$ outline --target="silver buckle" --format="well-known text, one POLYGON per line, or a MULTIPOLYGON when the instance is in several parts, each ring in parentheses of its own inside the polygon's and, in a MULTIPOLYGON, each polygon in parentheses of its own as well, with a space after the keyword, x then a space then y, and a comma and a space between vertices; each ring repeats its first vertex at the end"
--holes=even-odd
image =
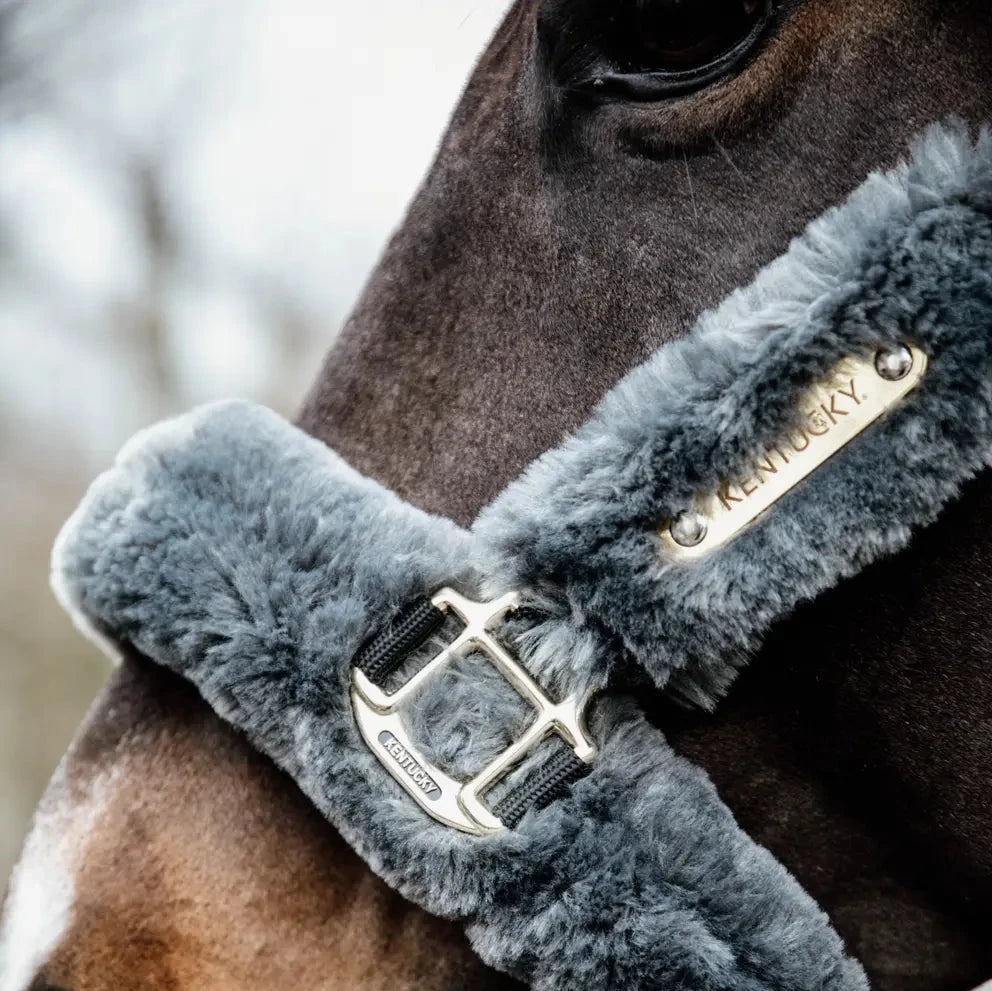
POLYGON ((522 666, 489 634, 492 626, 520 605, 518 593, 510 593, 493 602, 479 603, 468 599, 448 587, 433 596, 432 605, 446 612, 453 612, 465 625, 461 634, 394 693, 386 693, 357 668, 352 669, 351 696, 357 724, 363 738, 383 766, 431 817, 447 825, 478 836, 504 830, 504 824, 483 804, 481 796, 551 733, 559 734, 583 762, 591 763, 597 752, 584 727, 583 714, 587 697, 574 694, 557 704, 550 700, 522 666), (478 651, 493 663, 515 690, 537 710, 537 716, 524 735, 469 781, 459 782, 430 763, 415 747, 403 729, 401 708, 451 661, 478 651))

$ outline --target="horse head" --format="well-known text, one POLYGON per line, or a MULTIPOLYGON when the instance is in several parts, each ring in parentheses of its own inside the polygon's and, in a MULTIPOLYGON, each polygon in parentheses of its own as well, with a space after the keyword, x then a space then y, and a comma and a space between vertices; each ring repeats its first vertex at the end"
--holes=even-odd
MULTIPOLYGON (((435 162, 304 403, 298 423, 358 468, 421 507, 467 524, 526 464, 583 421, 599 398, 626 372, 784 251, 793 237, 876 170, 894 165, 921 128, 953 115, 973 125, 992 119, 992 12, 978 0, 517 0, 482 56, 463 94, 435 162)), ((188 686, 140 656, 128 655, 93 708, 43 799, 10 888, 0 951, 1 991, 114 989, 435 988, 515 986, 476 961, 459 931, 407 904, 377 880, 283 775, 217 718, 188 686)), ((992 961, 976 920, 992 891, 987 737, 978 732, 990 706, 982 605, 961 583, 988 581, 990 499, 978 480, 955 512, 905 555, 825 597, 782 626, 714 718, 676 713, 659 703, 655 716, 677 746, 707 768, 744 827, 779 857, 823 905, 880 990, 966 988, 989 976, 992 961), (898 603, 917 595, 920 609, 907 621, 898 603)))

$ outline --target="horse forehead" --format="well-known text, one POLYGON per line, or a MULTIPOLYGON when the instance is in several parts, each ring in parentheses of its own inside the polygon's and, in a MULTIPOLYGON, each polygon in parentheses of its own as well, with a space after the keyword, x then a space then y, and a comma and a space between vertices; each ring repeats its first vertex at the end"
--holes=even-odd
POLYGON ((11 877, 7 900, 0 918, 0 991, 25 991, 71 927, 77 891, 77 876, 87 847, 112 796, 119 774, 119 768, 105 769, 83 787, 73 787, 64 762, 55 776, 36 815, 19 861, 11 877))

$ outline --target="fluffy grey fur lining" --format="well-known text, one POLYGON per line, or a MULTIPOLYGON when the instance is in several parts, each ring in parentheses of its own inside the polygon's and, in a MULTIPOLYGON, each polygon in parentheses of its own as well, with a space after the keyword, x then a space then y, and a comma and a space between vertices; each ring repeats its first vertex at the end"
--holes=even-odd
MULTIPOLYGON (((434 913, 464 920, 482 958, 541 989, 687 987, 725 991, 852 991, 866 987, 859 965, 847 959, 825 916, 770 854, 743 835, 702 771, 677 757, 629 701, 609 697, 597 708, 592 731, 603 749, 592 773, 572 789, 570 797, 526 818, 516 830, 483 838, 462 835, 427 818, 381 767, 358 735, 348 700, 349 665, 362 641, 408 600, 452 581, 470 593, 479 586, 473 537, 448 521, 426 516, 353 471, 325 447, 261 408, 236 403, 209 407, 140 435, 122 453, 114 469, 97 481, 56 545, 57 587, 65 603, 103 638, 126 643, 191 680, 215 710, 290 773, 315 804, 384 879, 434 913)), ((475 711, 497 728, 505 701, 488 678, 447 686, 447 721, 475 711)), ((500 741, 472 733, 461 736, 461 763, 479 771, 500 741)))
MULTIPOLYGON (((357 735, 347 696, 349 664, 362 641, 409 599, 450 583, 470 594, 520 587, 539 621, 509 626, 508 636, 532 672, 554 695, 605 684, 608 671, 630 653, 663 685, 704 704, 720 691, 773 618, 878 556, 902 546, 987 461, 992 430, 992 140, 953 128, 930 132, 901 170, 871 179, 847 204, 822 219, 753 285, 704 318, 689 340, 664 350, 611 392, 589 425, 533 467, 481 516, 472 534, 415 510, 270 413, 243 403, 209 407, 139 436, 92 489, 58 541, 54 571, 60 598, 104 642, 125 642, 190 679, 217 711, 284 767, 382 877, 433 912, 463 919, 483 959, 546 990, 583 987, 849 991, 866 985, 823 915, 775 859, 742 834, 703 773, 676 756, 627 699, 607 695, 594 712, 593 732, 602 750, 593 771, 563 800, 527 817, 516 830, 485 838, 466 837, 429 820, 383 771, 357 735), (731 545, 690 566, 666 562, 655 531, 700 488, 734 475, 788 423, 796 392, 848 354, 907 339, 927 350, 931 364, 924 383, 901 408, 821 468, 731 545)), ((520 718, 500 679, 455 673, 431 689, 410 714, 411 730, 435 758, 462 772, 479 770, 506 742, 520 718)))
POLYGON ((621 642, 658 685, 691 702, 712 706, 774 620, 880 557, 903 547, 992 457, 992 139, 986 129, 974 142, 963 124, 931 127, 902 167, 872 177, 843 205, 823 216, 751 285, 703 317, 690 337, 660 350, 609 393, 589 422, 558 448, 539 459, 484 512, 473 528, 498 557, 491 572, 513 585, 539 590, 582 625, 621 642), (666 559, 658 527, 724 478, 741 477, 790 422, 798 393, 848 355, 871 355, 882 343, 913 342, 929 355, 923 384, 893 413, 845 448, 735 540, 704 558, 687 563, 666 559))

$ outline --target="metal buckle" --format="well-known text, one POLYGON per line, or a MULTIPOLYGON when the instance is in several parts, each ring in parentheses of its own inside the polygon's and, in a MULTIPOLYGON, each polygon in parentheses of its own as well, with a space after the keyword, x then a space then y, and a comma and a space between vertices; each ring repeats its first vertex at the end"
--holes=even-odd
POLYGON ((575 694, 556 704, 550 700, 522 666, 489 634, 493 625, 519 606, 519 595, 510 593, 493 602, 479 604, 446 587, 431 598, 434 606, 446 612, 453 612, 465 625, 461 634, 394 693, 386 693, 356 668, 352 669, 351 696, 357 724, 363 738, 383 766, 431 817, 447 825, 474 835, 492 834, 506 827, 482 802, 482 795, 552 732, 562 737, 580 760, 591 764, 597 749, 589 739, 582 720, 587 698, 575 694), (517 692, 537 710, 537 716, 524 735, 470 780, 461 783, 431 764, 410 741, 402 725, 401 708, 451 661, 477 651, 490 660, 517 692))

